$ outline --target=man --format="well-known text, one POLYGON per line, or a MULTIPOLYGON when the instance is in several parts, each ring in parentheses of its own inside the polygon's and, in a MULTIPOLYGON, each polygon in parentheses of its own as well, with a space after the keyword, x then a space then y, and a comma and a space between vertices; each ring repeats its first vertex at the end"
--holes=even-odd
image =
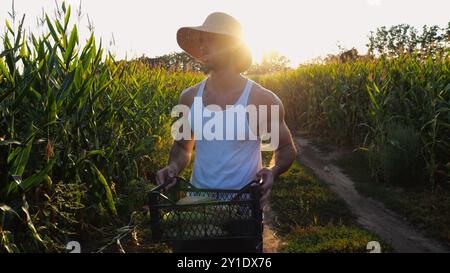
POLYGON ((262 207, 268 200, 275 177, 288 170, 295 158, 296 150, 289 130, 284 120, 284 108, 282 102, 274 93, 240 74, 251 65, 252 60, 250 52, 241 39, 241 26, 236 19, 224 13, 216 12, 209 15, 201 26, 180 28, 177 33, 177 41, 181 48, 194 58, 208 68, 209 74, 205 80, 184 90, 180 96, 178 104, 190 108, 189 114, 183 117, 191 127, 187 138, 175 140, 171 150, 168 165, 157 172, 157 183, 162 184, 178 174, 189 164, 194 146, 196 151, 191 183, 197 187, 204 188, 238 189, 255 179, 261 179, 261 203, 262 207), (264 132, 271 132, 271 138, 276 140, 273 157, 270 166, 262 167, 261 152, 262 136, 264 132), (228 110, 227 106, 240 107, 253 106, 257 109, 266 107, 267 113, 257 111, 256 120, 243 111, 236 111, 238 122, 226 115, 228 110), (215 125, 215 136, 233 136, 230 138, 221 138, 201 137, 206 123, 215 115, 220 116, 219 123, 215 125))

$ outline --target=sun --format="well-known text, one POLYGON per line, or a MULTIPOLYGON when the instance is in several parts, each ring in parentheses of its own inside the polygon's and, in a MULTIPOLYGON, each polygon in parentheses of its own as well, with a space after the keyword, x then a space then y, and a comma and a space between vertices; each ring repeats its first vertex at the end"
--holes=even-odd
POLYGON ((249 48, 252 54, 253 64, 261 63, 265 55, 268 55, 274 52, 276 52, 289 58, 287 55, 288 52, 281 50, 283 47, 282 42, 290 39, 279 31, 273 26, 266 23, 256 22, 245 22, 243 25, 242 39, 246 44, 249 48))
POLYGON ((249 48, 252 54, 253 61, 253 64, 257 63, 261 63, 262 60, 264 55, 271 51, 273 51, 276 49, 270 48, 266 45, 265 44, 263 40, 257 36, 253 35, 243 35, 242 39, 246 44, 249 48))

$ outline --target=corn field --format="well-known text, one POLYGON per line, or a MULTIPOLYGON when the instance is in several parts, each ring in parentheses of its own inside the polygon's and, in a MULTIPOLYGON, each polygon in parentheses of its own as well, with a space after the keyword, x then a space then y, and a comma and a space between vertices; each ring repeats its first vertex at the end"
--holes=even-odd
MULTIPOLYGON (((170 146, 171 109, 176 104, 180 91, 202 80, 204 75, 200 73, 169 71, 137 62, 116 61, 109 52, 105 51, 92 33, 86 41, 80 41, 76 24, 70 24, 71 8, 62 4, 62 16, 51 18, 45 14, 43 34, 36 36, 23 30, 24 18, 15 22, 6 22, 0 54, 0 252, 45 252, 64 251, 66 242, 74 238, 82 238, 87 241, 100 237, 109 231, 107 227, 123 223, 135 209, 145 203, 145 193, 154 181, 154 173, 166 163, 170 146)), ((372 153, 373 175, 387 173, 379 157, 386 145, 402 148, 395 136, 388 133, 395 127, 417 137, 417 142, 411 141, 417 147, 426 181, 432 186, 450 181, 450 62, 448 50, 424 59, 413 54, 392 58, 363 59, 350 62, 304 65, 291 71, 253 78, 262 85, 276 92, 285 104, 287 120, 291 128, 305 130, 328 137, 339 143, 352 145, 372 153)))
POLYGON ((94 228, 110 224, 122 215, 129 215, 125 198, 126 193, 153 178, 153 172, 165 163, 163 150, 170 139, 170 110, 177 100, 179 91, 198 81, 202 75, 187 73, 169 73, 162 69, 151 69, 140 63, 117 62, 98 45, 93 33, 84 44, 80 45, 76 24, 68 30, 71 10, 64 7, 64 17, 52 19, 45 17, 47 34, 37 37, 22 30, 24 18, 19 21, 15 29, 7 21, 0 61, 0 164, 0 251, 61 251, 72 234, 90 234, 94 228))
MULTIPOLYGON (((417 155, 412 152, 420 154, 415 161, 424 161, 417 164, 426 174, 422 182, 428 180, 433 188, 439 182, 441 186, 450 182, 450 60, 449 55, 450 47, 432 56, 421 58, 415 53, 402 55, 394 58, 383 56, 379 58, 361 58, 352 62, 316 64, 302 66, 295 70, 266 76, 258 76, 256 79, 269 89, 275 90, 285 104, 288 122, 293 128, 302 129, 328 138, 335 142, 354 146, 371 154, 373 175, 385 179, 390 179, 386 175, 389 171, 389 166, 382 168, 387 159, 382 157, 390 150, 393 155, 403 153, 400 158, 408 159, 417 155), (393 137, 392 131, 401 131, 393 137), (412 144, 406 147, 409 141, 412 144)), ((406 165, 405 172, 414 172, 413 165, 406 165)), ((402 167, 397 164, 396 168, 402 167)))

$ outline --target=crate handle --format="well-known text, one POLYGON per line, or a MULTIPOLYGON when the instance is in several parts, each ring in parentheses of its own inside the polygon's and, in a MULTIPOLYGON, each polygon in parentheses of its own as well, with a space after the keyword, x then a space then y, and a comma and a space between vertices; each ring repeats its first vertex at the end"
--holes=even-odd
POLYGON ((237 195, 230 200, 235 201, 238 197, 244 193, 246 189, 250 187, 255 185, 257 186, 261 186, 263 183, 262 178, 258 179, 255 179, 251 181, 239 190, 240 191, 236 194, 237 195))
POLYGON ((152 189, 151 188, 151 192, 159 192, 163 189, 168 185, 173 182, 174 179, 177 185, 181 181, 185 182, 185 180, 183 177, 177 176, 175 176, 170 179, 162 184, 161 184, 157 186, 152 189))
POLYGON ((176 203, 161 192, 164 188, 175 180, 176 185, 180 183, 180 181, 184 181, 183 182, 186 180, 182 177, 178 176, 175 176, 170 179, 162 184, 159 185, 150 190, 150 194, 153 195, 158 195, 169 202, 173 205, 177 204, 176 203))

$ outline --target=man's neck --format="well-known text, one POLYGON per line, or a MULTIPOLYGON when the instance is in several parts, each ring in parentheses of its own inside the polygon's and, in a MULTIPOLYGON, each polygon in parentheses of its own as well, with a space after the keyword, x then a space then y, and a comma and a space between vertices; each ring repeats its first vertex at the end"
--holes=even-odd
POLYGON ((241 74, 235 71, 228 69, 222 70, 215 70, 210 72, 208 81, 209 86, 214 90, 218 90, 222 92, 234 92, 241 87, 244 80, 246 80, 241 74))

